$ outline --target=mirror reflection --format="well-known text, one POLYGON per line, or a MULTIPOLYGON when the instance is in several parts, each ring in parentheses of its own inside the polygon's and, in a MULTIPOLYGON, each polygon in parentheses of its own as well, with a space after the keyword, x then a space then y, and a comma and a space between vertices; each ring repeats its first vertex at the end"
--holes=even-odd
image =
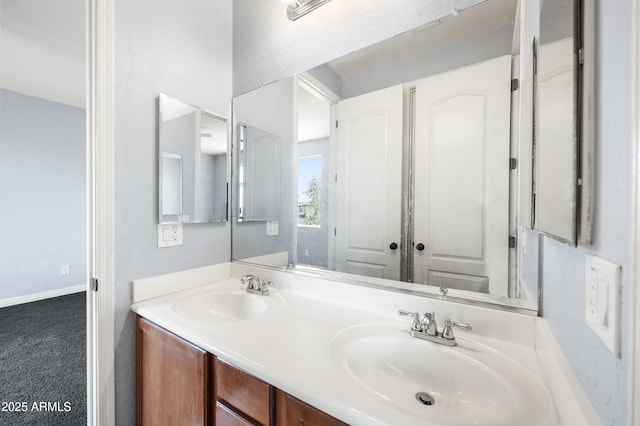
POLYGON ((517 77, 519 42, 516 26, 517 0, 489 0, 438 21, 289 78, 234 98, 234 120, 241 122, 261 111, 262 128, 280 129, 282 141, 279 235, 266 236, 264 224, 250 232, 234 219, 233 238, 233 259, 327 276, 372 283, 392 289, 433 292, 446 289, 451 296, 536 310, 536 293, 520 288, 515 261, 518 257, 517 239, 518 173, 530 174, 531 163, 519 165, 514 171, 512 158, 517 152, 517 132, 512 136, 514 117, 512 102, 519 95, 512 92, 512 76, 517 77), (273 113, 276 103, 282 109, 278 115, 273 113))
POLYGON ((158 128, 159 140, 159 223, 197 223, 222 222, 227 220, 227 154, 228 150, 227 123, 224 118, 165 95, 160 95, 158 128))
POLYGON ((238 171, 238 198, 239 202, 238 221, 258 221, 277 220, 279 215, 280 191, 280 138, 276 135, 270 133, 244 123, 239 123, 238 130, 239 166, 238 171))
POLYGON ((535 182, 536 202, 535 226, 542 232, 572 245, 577 244, 577 219, 578 145, 577 122, 573 118, 577 116, 577 58, 574 54, 574 27, 563 23, 571 22, 574 0, 543 1, 541 8, 540 23, 540 35, 538 57, 538 115, 535 182))

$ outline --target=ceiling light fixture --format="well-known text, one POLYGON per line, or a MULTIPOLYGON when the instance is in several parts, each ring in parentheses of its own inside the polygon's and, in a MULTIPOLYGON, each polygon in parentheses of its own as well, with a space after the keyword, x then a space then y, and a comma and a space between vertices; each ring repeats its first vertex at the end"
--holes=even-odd
POLYGON ((287 10, 287 15, 290 20, 294 21, 315 9, 326 3, 331 0, 294 0, 290 1, 286 0, 282 0, 283 2, 288 3, 287 10))

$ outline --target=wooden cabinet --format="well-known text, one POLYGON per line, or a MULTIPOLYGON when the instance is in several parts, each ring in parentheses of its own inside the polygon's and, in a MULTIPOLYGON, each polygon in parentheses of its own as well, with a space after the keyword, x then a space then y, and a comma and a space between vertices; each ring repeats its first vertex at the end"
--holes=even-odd
POLYGON ((345 424, 321 411, 254 377, 218 359, 214 356, 141 317, 136 316, 136 422, 138 426, 186 425, 247 426, 337 426, 345 424))
POLYGON ((210 425, 208 404, 209 384, 209 354, 141 317, 137 317, 136 342, 136 398, 137 424, 154 426, 171 425, 210 425))

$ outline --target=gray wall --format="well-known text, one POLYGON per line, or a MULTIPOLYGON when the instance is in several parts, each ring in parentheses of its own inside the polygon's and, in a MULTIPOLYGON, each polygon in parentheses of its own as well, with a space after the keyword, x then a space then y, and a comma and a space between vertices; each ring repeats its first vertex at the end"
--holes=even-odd
POLYGON ((86 266, 85 243, 86 234, 85 155, 85 110, 5 90, 0 90, 0 222, 4 226, 0 242, 0 299, 16 297, 86 284, 86 266), (60 265, 69 265, 69 275, 61 276, 60 265))
POLYGON ((574 249, 545 237, 542 248, 543 313, 604 425, 629 425, 631 410, 630 387, 632 347, 632 246, 633 178, 632 103, 630 87, 633 87, 630 59, 632 52, 632 0, 621 0, 614 2, 598 1, 596 57, 598 63, 596 71, 597 98, 596 103, 595 201, 593 246, 574 249), (584 323, 585 295, 584 273, 586 253, 592 253, 622 265, 622 358, 616 358, 584 323))
POLYGON ((115 0, 115 7, 115 179, 115 336, 116 424, 123 426, 135 424, 135 374, 134 315, 129 312, 130 298, 130 282, 135 279, 229 261, 230 257, 230 228, 228 224, 204 224, 184 225, 184 245, 176 247, 157 249, 157 173, 156 96, 163 93, 223 116, 228 116, 231 94, 232 0, 187 0, 178 2, 167 0, 115 0))

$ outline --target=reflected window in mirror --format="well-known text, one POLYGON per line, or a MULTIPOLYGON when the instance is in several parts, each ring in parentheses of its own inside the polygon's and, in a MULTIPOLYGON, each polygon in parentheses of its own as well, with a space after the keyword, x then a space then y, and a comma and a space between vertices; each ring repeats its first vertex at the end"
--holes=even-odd
POLYGON ((297 241, 297 257, 294 263, 310 266, 325 268, 329 267, 329 216, 328 212, 330 145, 330 102, 307 84, 301 81, 298 88, 297 106, 298 130, 297 159, 298 187, 297 202, 298 216, 295 236, 297 241))

